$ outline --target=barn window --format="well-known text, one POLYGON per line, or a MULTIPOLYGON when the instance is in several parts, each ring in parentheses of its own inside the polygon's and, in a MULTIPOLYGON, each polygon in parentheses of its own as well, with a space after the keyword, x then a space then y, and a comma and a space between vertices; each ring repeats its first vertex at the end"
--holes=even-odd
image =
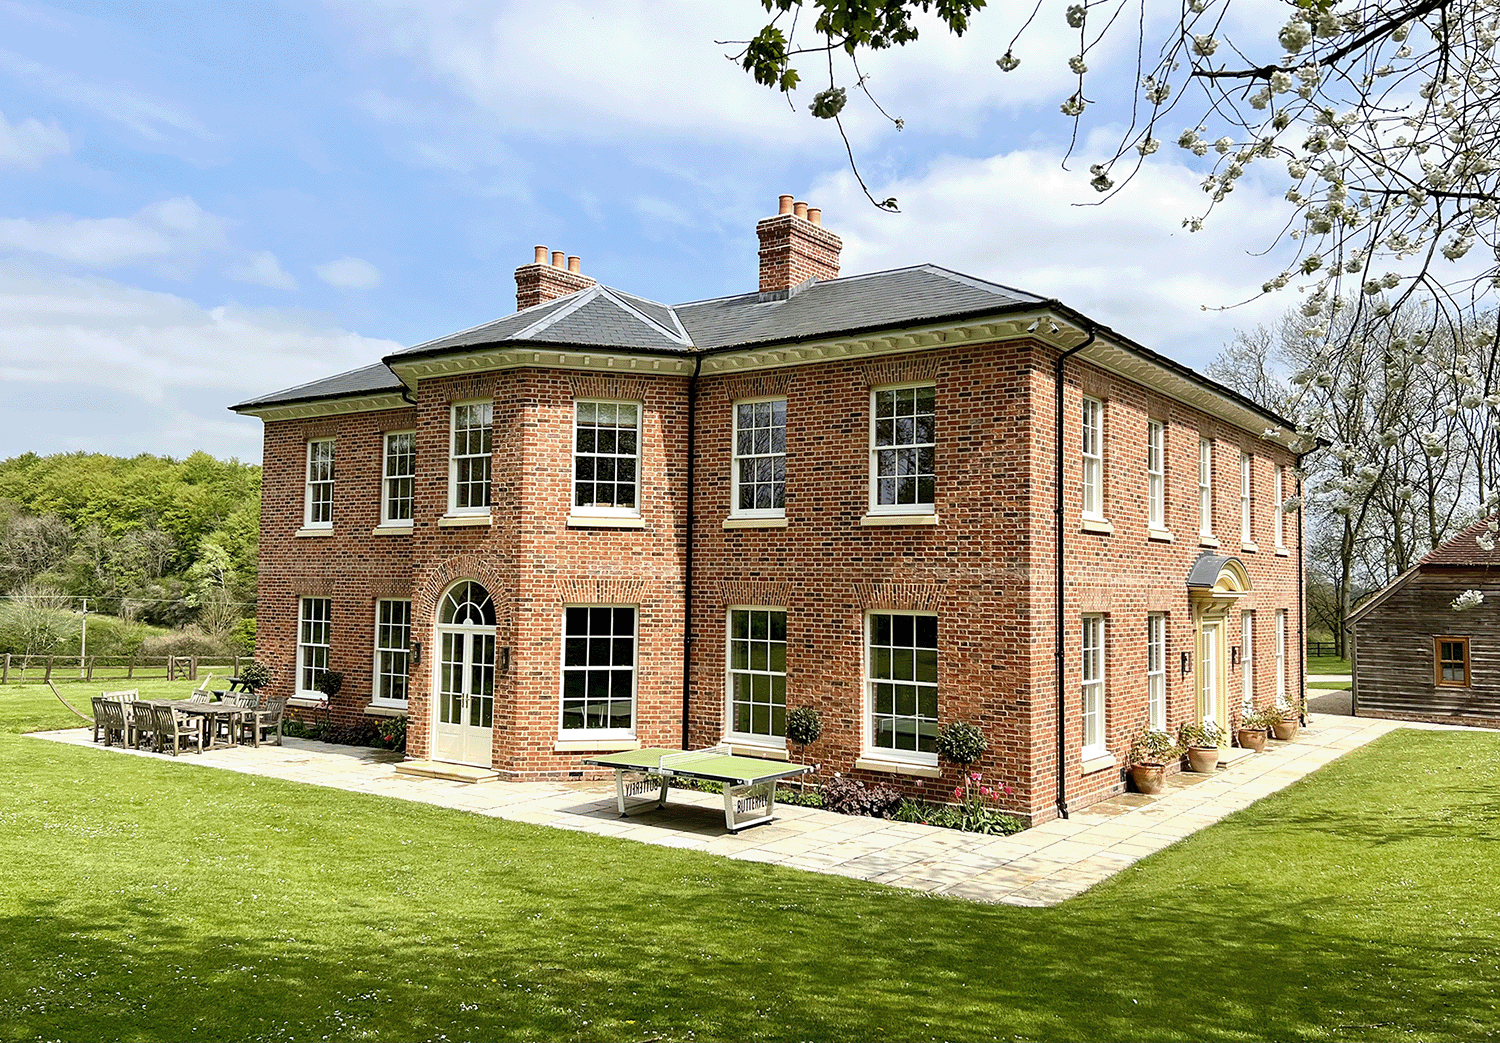
POLYGON ((1436 684, 1442 686, 1469 687, 1470 681, 1469 639, 1460 637, 1435 637, 1436 665, 1436 684))

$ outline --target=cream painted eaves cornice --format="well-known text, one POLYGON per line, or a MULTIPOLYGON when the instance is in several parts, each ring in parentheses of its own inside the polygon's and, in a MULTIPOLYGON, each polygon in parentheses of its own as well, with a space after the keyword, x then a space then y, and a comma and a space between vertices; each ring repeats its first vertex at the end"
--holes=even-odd
POLYGON ((613 352, 605 348, 594 350, 567 349, 543 350, 533 348, 510 347, 485 349, 410 361, 387 359, 387 365, 409 385, 427 379, 526 367, 554 368, 670 376, 690 376, 693 371, 693 356, 678 357, 668 355, 613 352))
POLYGON ((265 405, 260 407, 242 407, 235 411, 245 415, 256 416, 267 422, 311 418, 400 409, 415 408, 398 393, 385 394, 265 405))

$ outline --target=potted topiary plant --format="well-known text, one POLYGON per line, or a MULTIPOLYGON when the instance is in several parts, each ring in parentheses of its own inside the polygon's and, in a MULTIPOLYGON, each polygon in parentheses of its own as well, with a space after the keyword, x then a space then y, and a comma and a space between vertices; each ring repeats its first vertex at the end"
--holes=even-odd
POLYGON ((318 737, 328 742, 328 734, 331 729, 331 717, 330 702, 341 692, 343 681, 343 673, 326 669, 319 676, 314 686, 324 697, 318 702, 318 708, 322 713, 322 719, 318 724, 318 737))
POLYGON ((1199 722, 1184 722, 1179 730, 1179 739, 1187 749, 1190 770, 1202 773, 1212 773, 1218 764, 1219 748, 1223 740, 1223 732, 1219 725, 1210 717, 1205 717, 1199 722))
POLYGON ((1267 732, 1270 725, 1266 711, 1257 710, 1252 707, 1242 715, 1235 735, 1240 746, 1258 753, 1263 751, 1267 740, 1267 732))
POLYGON ((979 759, 987 748, 987 742, 981 730, 975 725, 965 722, 952 722, 941 728, 936 737, 936 748, 940 756, 962 767, 967 767, 979 759))
POLYGON ((806 746, 817 740, 821 735, 822 727, 821 716, 816 709, 806 706, 800 706, 788 711, 786 718, 786 739, 799 745, 799 760, 805 760, 806 746))
POLYGON ((1300 715, 1295 707, 1282 707, 1272 706, 1265 711, 1267 722, 1274 737, 1280 741, 1290 741, 1295 739, 1300 727, 1300 715))
POLYGON ((1168 762, 1181 756, 1184 748, 1165 730, 1147 726, 1142 728, 1133 739, 1128 754, 1128 768, 1130 780, 1137 790, 1144 794, 1157 794, 1164 788, 1165 767, 1168 762))

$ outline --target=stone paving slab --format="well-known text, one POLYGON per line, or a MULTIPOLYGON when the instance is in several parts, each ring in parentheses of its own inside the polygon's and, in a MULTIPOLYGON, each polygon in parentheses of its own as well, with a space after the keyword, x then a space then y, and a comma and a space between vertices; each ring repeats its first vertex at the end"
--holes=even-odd
MULTIPOLYGON (((1292 743, 1270 743, 1265 752, 1234 763, 1201 780, 1173 777, 1160 795, 1124 794, 1007 838, 972 835, 915 824, 845 816, 797 806, 779 808, 775 822, 730 835, 724 828, 720 795, 675 790, 665 808, 638 811, 622 821, 616 813, 611 782, 492 782, 476 785, 396 774, 397 754, 286 738, 284 746, 238 747, 179 757, 175 762, 443 806, 475 814, 666 847, 696 850, 738 860, 768 863, 981 902, 1040 907, 1065 901, 1145 858, 1399 727, 1446 730, 1447 726, 1322 715, 1292 743)), ((32 737, 94 749, 103 754, 172 760, 166 755, 94 745, 89 728, 40 733, 32 737)))

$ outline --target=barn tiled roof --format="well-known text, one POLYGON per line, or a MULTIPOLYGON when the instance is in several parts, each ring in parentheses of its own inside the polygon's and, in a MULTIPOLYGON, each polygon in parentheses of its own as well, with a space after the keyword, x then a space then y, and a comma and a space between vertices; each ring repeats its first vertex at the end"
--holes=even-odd
MULTIPOLYGON (((1433 566, 1478 567, 1495 566, 1500 568, 1500 534, 1491 534, 1496 536, 1494 549, 1486 551, 1476 542, 1476 538, 1487 531, 1489 519, 1485 518, 1475 523, 1431 552, 1419 563, 1419 567, 1433 566)), ((1500 522, 1500 515, 1495 519, 1500 522)))

